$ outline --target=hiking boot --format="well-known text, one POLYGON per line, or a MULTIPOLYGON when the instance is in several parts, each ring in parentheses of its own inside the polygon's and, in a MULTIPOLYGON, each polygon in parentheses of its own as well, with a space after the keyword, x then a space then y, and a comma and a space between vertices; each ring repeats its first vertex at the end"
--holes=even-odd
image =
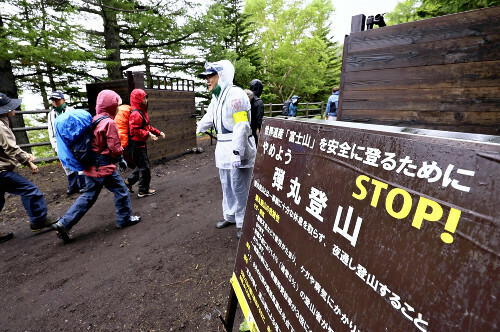
POLYGON ((128 180, 123 181, 125 182, 126 186, 127 187, 129 192, 131 193, 135 193, 134 192, 132 185, 132 184, 129 183, 128 180))
POLYGON ((218 222, 217 221, 216 227, 217 229, 221 229, 232 225, 235 225, 235 222, 231 222, 224 219, 222 220, 218 222))
POLYGON ((58 221, 56 219, 55 221, 49 218, 47 218, 44 222, 37 224, 30 223, 30 227, 32 232, 37 232, 45 228, 48 228, 52 226, 52 224, 58 221))
POLYGON ((3 242, 7 241, 13 238, 14 236, 15 235, 11 232, 0 232, 0 243, 3 242))
POLYGON ((67 243, 71 241, 71 237, 70 237, 67 229, 58 223, 54 223, 53 227, 56 231, 56 233, 57 237, 61 239, 64 243, 67 243))
POLYGON ((66 192, 67 195, 70 196, 74 194, 79 192, 79 189, 78 188, 74 188, 72 189, 68 189, 66 192))
POLYGON ((126 221, 120 225, 117 225, 117 228, 120 229, 127 227, 129 227, 135 225, 141 221, 141 217, 139 216, 131 216, 129 220, 127 221, 126 221))
POLYGON ((242 228, 237 228, 236 234, 236 238, 239 239, 241 238, 242 230, 242 228))
POLYGON ((150 189, 146 192, 140 192, 138 193, 138 197, 142 197, 149 196, 156 194, 156 190, 152 189, 150 189))

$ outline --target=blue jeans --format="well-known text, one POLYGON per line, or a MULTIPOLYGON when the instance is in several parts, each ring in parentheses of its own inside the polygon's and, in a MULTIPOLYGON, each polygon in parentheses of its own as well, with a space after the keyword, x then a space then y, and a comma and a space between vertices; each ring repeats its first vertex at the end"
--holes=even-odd
POLYGON ((96 201, 102 188, 105 187, 114 194, 114 198, 117 217, 117 225, 120 226, 130 219, 132 211, 131 203, 127 187, 116 169, 111 175, 102 178, 86 176, 86 191, 81 195, 78 198, 62 218, 57 222, 68 230, 72 228, 86 213, 93 205, 96 201))
POLYGON ((73 172, 68 175, 67 174, 68 182, 68 190, 78 191, 80 189, 85 189, 85 184, 86 180, 85 179, 85 175, 79 175, 78 172, 73 172))
POLYGON ((47 215, 47 206, 42 193, 33 183, 17 173, 10 171, 0 172, 0 211, 2 211, 5 201, 5 192, 21 196, 22 203, 29 217, 30 222, 34 224, 39 224, 45 222, 47 215))

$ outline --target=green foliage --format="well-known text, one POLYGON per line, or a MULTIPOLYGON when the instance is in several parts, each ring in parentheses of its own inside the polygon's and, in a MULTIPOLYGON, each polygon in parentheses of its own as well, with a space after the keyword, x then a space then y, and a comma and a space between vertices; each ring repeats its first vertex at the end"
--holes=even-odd
POLYGON ((239 328, 239 332, 248 332, 250 331, 250 327, 246 319, 244 318, 243 322, 240 324, 239 328))
POLYGON ((56 11, 48 4, 51 2, 32 0, 5 0, 11 10, 4 17, 4 26, 0 31, 0 59, 10 61, 13 67, 17 85, 22 86, 32 91, 45 93, 47 86, 47 81, 50 81, 50 89, 55 89, 64 86, 73 81, 73 75, 77 72, 85 72, 85 62, 95 58, 95 52, 89 52, 80 47, 78 37, 82 30, 81 26, 67 21, 67 17, 74 11, 70 8, 62 7, 60 11, 56 11))
POLYGON ((407 0, 398 3, 395 8, 393 12, 390 12, 385 15, 385 20, 388 25, 392 25, 415 21, 420 19, 417 13, 418 8, 421 4, 419 0, 407 0))
POLYGON ((231 0, 213 1, 205 15, 196 10, 196 0, 177 1, 159 0, 154 3, 140 0, 112 0, 90 1, 68 0, 55 1, 25 0, 2 0, 9 8, 1 13, 4 25, 0 30, 0 60, 10 60, 18 88, 41 94, 48 108, 48 93, 56 88, 71 96, 72 104, 85 107, 86 95, 83 85, 99 77, 105 80, 123 76, 123 71, 136 69, 140 65, 140 69, 155 75, 179 76, 183 74, 193 76, 203 70, 203 62, 225 59, 232 61, 236 70, 234 83, 246 89, 252 79, 259 78, 265 85, 263 97, 265 102, 282 102, 294 94, 299 94, 304 102, 327 99, 333 85, 338 85, 340 74, 341 48, 330 40, 330 17, 333 10, 330 0, 247 0, 231 0))
POLYGON ((500 0, 406 0, 398 4, 393 12, 386 14, 387 22, 390 25, 414 21, 416 20, 440 16, 472 10, 496 6, 500 6, 500 0))
MULTIPOLYGON (((243 12, 243 1, 239 0, 223 0, 223 1, 212 4, 203 19, 203 28, 199 33, 199 50, 206 55, 206 61, 211 62, 226 59, 232 62, 235 68, 235 73, 234 84, 248 89, 249 82, 256 77, 257 71, 260 65, 260 51, 253 40, 253 29, 248 15, 243 12)), ((199 71, 204 70, 200 66, 199 71)))
POLYGON ((262 69, 258 72, 265 87, 262 98, 268 102, 284 102, 293 95, 303 96, 303 101, 310 100, 320 95, 326 95, 333 82, 338 82, 340 69, 338 47, 327 39, 330 24, 328 20, 333 11, 332 2, 325 0, 315 0, 309 1, 301 0, 292 2, 281 0, 248 0, 245 9, 255 27, 255 38, 262 53, 262 69))
POLYGON ((490 7, 494 6, 498 6, 500 2, 499 0, 423 0, 422 5, 418 10, 419 17, 423 18, 440 16, 455 13, 477 9, 490 7))
MULTIPOLYGON (((43 130, 35 130, 27 132, 30 143, 34 143, 49 142, 49 137, 48 130, 47 129, 43 130)), ((50 157, 55 155, 54 151, 50 145, 45 145, 32 148, 32 152, 36 159, 50 157)), ((46 121, 47 120, 42 118, 45 116, 34 115, 36 116, 24 116, 24 121, 26 126, 29 127, 34 126, 38 126, 40 122, 46 121)))

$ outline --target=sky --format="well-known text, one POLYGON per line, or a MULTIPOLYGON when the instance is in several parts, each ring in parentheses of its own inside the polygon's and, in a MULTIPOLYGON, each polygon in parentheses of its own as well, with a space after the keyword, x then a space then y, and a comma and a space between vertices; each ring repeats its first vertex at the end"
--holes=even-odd
POLYGON ((350 34, 351 20, 352 16, 363 14, 366 16, 381 14, 393 11, 397 4, 404 0, 332 0, 335 10, 333 21, 334 40, 343 43, 345 34, 350 34))

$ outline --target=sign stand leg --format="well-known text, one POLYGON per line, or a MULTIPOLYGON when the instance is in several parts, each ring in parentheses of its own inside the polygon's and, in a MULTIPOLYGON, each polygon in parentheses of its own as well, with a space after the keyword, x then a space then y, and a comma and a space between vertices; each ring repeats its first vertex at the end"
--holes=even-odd
POLYGON ((224 327, 227 332, 232 332, 234 323, 237 306, 238 301, 236 295, 233 288, 231 286, 230 288, 230 292, 229 299, 226 312, 226 316, 225 321, 222 317, 222 315, 219 315, 219 317, 223 323, 224 327))

